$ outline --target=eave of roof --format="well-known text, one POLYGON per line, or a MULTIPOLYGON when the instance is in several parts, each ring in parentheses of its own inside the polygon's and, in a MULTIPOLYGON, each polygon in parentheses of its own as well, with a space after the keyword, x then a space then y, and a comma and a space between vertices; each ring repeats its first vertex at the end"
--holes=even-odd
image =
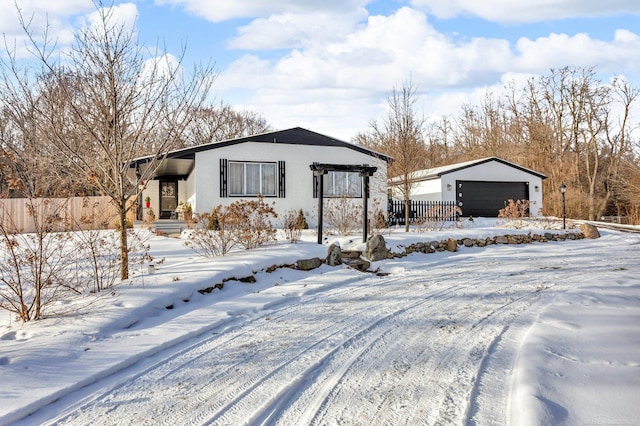
MULTIPOLYGON (((489 162, 495 161, 522 171, 544 179, 548 176, 535 171, 507 161, 497 157, 489 157, 485 158, 438 167, 431 169, 427 169, 414 172, 411 179, 416 182, 440 178, 444 175, 462 170, 489 162)), ((392 179, 392 181, 398 179, 398 177, 392 179)))
MULTIPOLYGON (((391 157, 363 147, 346 142, 299 127, 289 129, 269 132, 240 138, 208 143, 192 147, 175 150, 166 153, 166 158, 185 159, 194 159, 196 153, 213 149, 217 149, 248 142, 319 146, 332 146, 348 148, 383 160, 388 163, 392 161, 391 157)), ((150 156, 140 157, 132 160, 132 164, 137 164, 149 161, 155 156, 150 156)))

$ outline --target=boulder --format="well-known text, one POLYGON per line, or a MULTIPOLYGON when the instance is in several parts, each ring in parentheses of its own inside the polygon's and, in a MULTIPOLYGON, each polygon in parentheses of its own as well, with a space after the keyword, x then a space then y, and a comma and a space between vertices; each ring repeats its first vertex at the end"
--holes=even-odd
POLYGON ((370 262, 364 259, 360 258, 356 259, 350 259, 344 263, 348 266, 358 270, 364 272, 368 270, 370 266, 370 262))
POLYGON ((359 258, 362 254, 362 252, 358 250, 344 250, 342 251, 341 252, 341 257, 342 259, 349 258, 356 259, 354 258, 359 258))
POLYGON ((342 254, 341 249, 339 245, 335 243, 334 243, 330 245, 328 249, 328 253, 326 261, 328 265, 333 266, 339 265, 342 263, 341 256, 342 254))
POLYGON ((471 239, 470 238, 466 238, 462 240, 463 245, 466 247, 470 247, 474 246, 475 242, 471 239))
POLYGON ((600 234, 596 226, 586 223, 584 223, 580 225, 580 229, 586 238, 594 239, 599 238, 600 238, 600 234))
POLYGON ((505 236, 496 236, 495 240, 496 244, 508 244, 509 242, 508 238, 505 236))
POLYGON ((386 243, 382 235, 378 234, 370 238, 367 242, 366 249, 364 253, 364 257, 371 261, 377 261, 382 260, 387 258, 388 250, 386 246, 386 243))
POLYGON ((317 258, 312 258, 310 259, 302 259, 297 261, 296 264, 297 269, 300 270, 306 271, 318 268, 322 263, 321 259, 317 258))
POLYGON ((457 251, 457 243, 455 239, 451 238, 449 238, 446 243, 446 250, 450 252, 454 252, 457 251))

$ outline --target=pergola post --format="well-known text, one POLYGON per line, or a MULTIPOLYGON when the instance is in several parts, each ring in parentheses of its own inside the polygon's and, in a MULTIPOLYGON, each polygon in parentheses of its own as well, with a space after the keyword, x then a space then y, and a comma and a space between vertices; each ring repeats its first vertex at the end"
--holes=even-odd
POLYGON ((323 221, 323 197, 324 189, 323 182, 324 180, 322 176, 328 172, 325 170, 315 170, 313 174, 317 177, 318 187, 318 210, 319 214, 318 219, 318 232, 317 243, 322 245, 323 221))
POLYGON ((368 230, 368 209, 369 187, 369 178, 373 172, 367 171, 361 171, 360 174, 362 178, 363 188, 362 190, 363 192, 362 196, 363 200, 363 243, 367 242, 368 230))

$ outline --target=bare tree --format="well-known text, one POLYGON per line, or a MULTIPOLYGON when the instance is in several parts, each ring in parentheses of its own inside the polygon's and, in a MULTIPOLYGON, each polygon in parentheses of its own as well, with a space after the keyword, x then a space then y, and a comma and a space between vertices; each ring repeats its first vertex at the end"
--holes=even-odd
POLYGON ((608 159, 604 188, 604 199, 598 214, 602 215, 613 198, 619 216, 622 202, 628 206, 635 204, 636 208, 630 208, 631 211, 637 211, 638 202, 633 200, 639 200, 636 183, 637 177, 640 173, 640 168, 637 161, 633 162, 634 154, 634 141, 631 136, 637 128, 637 124, 632 124, 631 117, 632 108, 640 94, 640 88, 631 86, 627 80, 617 78, 612 81, 611 96, 617 101, 621 111, 616 122, 612 120, 607 120, 609 124, 606 129, 606 140, 602 148, 608 159), (623 165, 625 165, 626 176, 621 177, 623 165), (633 194, 630 197, 625 195, 633 194))
MULTIPOLYGON (((56 56, 57 50, 47 37, 41 42, 31 33, 25 20, 21 17, 23 27, 31 42, 30 49, 41 68, 36 84, 25 81, 27 73, 19 71, 15 58, 11 58, 12 79, 19 81, 19 96, 30 101, 37 113, 35 123, 46 134, 48 143, 57 150, 71 172, 89 181, 99 192, 109 197, 118 208, 120 224, 125 225, 127 214, 140 191, 138 186, 128 181, 127 174, 133 159, 143 154, 156 153, 154 161, 144 171, 141 180, 148 180, 164 159, 163 155, 181 140, 193 116, 188 113, 203 105, 215 77, 211 67, 196 67, 191 75, 186 75, 182 67, 183 50, 181 56, 176 58, 159 48, 150 51, 138 43, 135 31, 116 21, 113 9, 96 0, 96 18, 93 23, 78 30, 72 47, 56 56)), ((121 279, 128 278, 128 250, 126 226, 120 226, 120 265, 121 279)))
MULTIPOLYGON (((622 186, 620 174, 621 164, 625 160, 625 178, 633 177, 633 135, 635 130, 629 117, 640 92, 622 79, 614 79, 611 84, 605 84, 597 78, 594 68, 564 68, 551 71, 549 75, 532 78, 521 88, 511 85, 503 99, 495 99, 490 94, 478 105, 464 105, 451 128, 452 147, 458 161, 462 161, 488 155, 496 155, 546 174, 550 178, 545 181, 545 214, 560 214, 562 204, 558 188, 561 183, 568 185, 567 198, 567 211, 569 216, 595 219, 620 203, 622 194, 627 193, 622 186)), ((442 139, 442 130, 430 126, 427 140, 442 139)))
POLYGON ((411 191, 414 185, 414 172, 424 168, 428 157, 427 148, 424 142, 425 118, 418 116, 415 106, 418 100, 417 88, 409 81, 404 83, 401 88, 394 88, 387 99, 388 107, 387 115, 380 123, 375 120, 370 121, 371 130, 368 134, 357 136, 356 141, 394 158, 393 163, 389 166, 388 175, 397 178, 397 189, 405 204, 405 231, 409 231, 410 203, 411 191))
POLYGON ((186 134, 187 138, 182 143, 183 147, 225 140, 262 133, 269 131, 271 127, 263 117, 258 114, 251 111, 236 111, 229 105, 222 102, 217 107, 207 106, 194 109, 189 113, 192 115, 192 121, 188 127, 186 134))
POLYGON ((640 160, 632 155, 629 155, 628 158, 624 158, 621 162, 620 167, 620 171, 615 189, 616 201, 616 214, 622 216, 628 216, 632 223, 636 224, 640 223, 640 160))

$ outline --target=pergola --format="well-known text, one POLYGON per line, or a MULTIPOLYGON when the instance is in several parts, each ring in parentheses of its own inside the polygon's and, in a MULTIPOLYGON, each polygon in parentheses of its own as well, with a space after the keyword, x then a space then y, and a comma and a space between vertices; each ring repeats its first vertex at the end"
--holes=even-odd
POLYGON ((353 172, 358 172, 362 179, 363 218, 363 242, 367 242, 368 228, 368 215, 367 211, 368 207, 369 187, 369 178, 377 171, 377 167, 364 164, 360 165, 328 164, 314 163, 309 166, 313 173, 317 177, 316 181, 318 186, 318 238, 317 240, 318 244, 322 244, 323 218, 323 195, 324 191, 323 176, 330 171, 353 172))

